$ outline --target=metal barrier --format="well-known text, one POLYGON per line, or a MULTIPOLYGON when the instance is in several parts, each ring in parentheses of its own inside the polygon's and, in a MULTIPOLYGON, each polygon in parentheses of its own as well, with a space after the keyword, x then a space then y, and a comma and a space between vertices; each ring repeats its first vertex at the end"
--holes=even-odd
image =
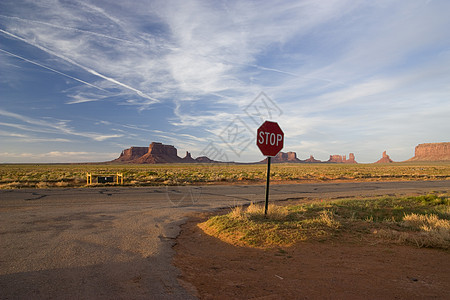
POLYGON ((97 183, 108 183, 123 184, 124 180, 123 179, 123 173, 109 174, 98 174, 86 173, 87 181, 87 185, 90 185, 94 183, 95 179, 96 179, 97 183))

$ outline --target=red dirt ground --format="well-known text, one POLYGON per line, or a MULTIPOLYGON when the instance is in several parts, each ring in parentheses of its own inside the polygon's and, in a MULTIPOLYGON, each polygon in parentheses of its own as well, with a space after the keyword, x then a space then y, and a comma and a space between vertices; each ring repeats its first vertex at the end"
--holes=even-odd
POLYGON ((288 248, 264 250, 230 245, 206 234, 196 225, 209 217, 204 214, 192 217, 183 227, 175 248, 177 254, 174 260, 175 265, 183 272, 180 281, 201 299, 428 299, 450 299, 450 251, 420 248, 383 243, 377 238, 369 236, 346 236, 321 242, 316 241, 302 242, 288 248))

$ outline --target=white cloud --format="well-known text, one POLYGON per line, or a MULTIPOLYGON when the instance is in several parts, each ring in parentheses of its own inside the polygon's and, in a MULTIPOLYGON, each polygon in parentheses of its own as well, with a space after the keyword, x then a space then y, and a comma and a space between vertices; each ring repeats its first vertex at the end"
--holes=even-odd
POLYGON ((4 152, 0 153, 0 158, 2 163, 26 163, 31 162, 50 163, 54 163, 91 162, 101 162, 117 158, 117 153, 109 153, 89 152, 79 151, 81 152, 71 151, 51 151, 44 153, 36 153, 26 152, 18 153, 4 152))
POLYGON ((38 119, 28 117, 18 114, 10 112, 0 109, 0 115, 6 117, 22 122, 23 124, 14 123, 10 122, 0 122, 0 126, 10 127, 22 130, 26 132, 35 132, 56 134, 60 134, 64 135, 84 137, 89 138, 96 141, 104 141, 108 139, 119 138, 123 136, 122 134, 107 134, 91 132, 85 132, 77 131, 69 126, 69 121, 65 120, 60 120, 52 119, 48 120, 38 119))
MULTIPOLYGON (((246 117, 243 108, 261 91, 266 91, 284 112, 280 121, 289 141, 287 145, 302 150, 309 146, 314 150, 335 148, 339 151, 346 151, 350 143, 378 144, 388 142, 401 148, 394 135, 414 135, 404 126, 412 116, 416 116, 414 128, 422 128, 420 135, 442 137, 450 130, 446 124, 434 128, 428 124, 443 120, 441 114, 449 113, 449 94, 450 35, 448 14, 450 3, 442 1, 387 1, 365 2, 343 1, 238 1, 216 2, 194 1, 148 1, 95 4, 42 1, 10 8, 0 15, 2 37, 23 43, 27 51, 4 48, 3 53, 65 77, 78 85, 65 89, 62 103, 71 104, 70 109, 83 105, 93 107, 96 101, 112 101, 114 105, 134 106, 140 114, 159 115, 163 105, 168 104, 173 110, 165 119, 167 124, 153 124, 154 128, 142 129, 133 125, 114 132, 88 132, 65 116, 50 120, 41 117, 29 118, 3 110, 2 126, 14 129, 19 136, 29 132, 58 135, 83 137, 99 142, 129 138, 133 133, 144 140, 141 131, 174 141, 187 139, 189 144, 205 142, 217 135, 237 116, 246 117), (432 122, 424 122, 418 117, 434 117, 432 122)), ((130 113, 123 123, 134 124, 130 113)), ((411 137, 406 143, 415 143, 411 137)), ((21 76, 10 76, 16 80, 21 76)))

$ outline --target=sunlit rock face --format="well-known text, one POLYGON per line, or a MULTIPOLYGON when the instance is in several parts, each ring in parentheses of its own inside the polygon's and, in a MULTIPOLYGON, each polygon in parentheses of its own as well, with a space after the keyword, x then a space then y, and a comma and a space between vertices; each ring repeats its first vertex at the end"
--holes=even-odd
POLYGON ((203 156, 193 160, 191 155, 188 151, 183 159, 177 155, 177 150, 174 146, 170 145, 166 145, 161 143, 156 142, 152 142, 148 147, 133 147, 123 150, 119 158, 115 159, 110 163, 119 163, 142 164, 149 164, 172 163, 220 163, 203 156))
POLYGON ((420 144, 415 147, 415 156, 407 161, 450 161, 450 142, 443 142, 439 143, 428 143, 420 144))
POLYGON ((330 159, 326 162, 337 163, 357 163, 355 159, 355 155, 353 153, 349 153, 349 158, 347 159, 345 154, 344 156, 338 155, 330 155, 330 159))
POLYGON ((390 159, 389 154, 388 156, 385 150, 382 155, 382 158, 380 159, 376 162, 374 163, 390 163, 394 162, 390 159))

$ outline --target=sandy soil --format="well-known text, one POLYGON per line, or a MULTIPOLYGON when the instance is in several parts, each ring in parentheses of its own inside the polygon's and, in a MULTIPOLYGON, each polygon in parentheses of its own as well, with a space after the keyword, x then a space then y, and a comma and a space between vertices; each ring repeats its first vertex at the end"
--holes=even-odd
POLYGON ((206 235, 197 225, 209 216, 205 214, 193 216, 183 227, 175 248, 177 253, 173 263, 182 271, 181 282, 201 299, 429 299, 450 299, 450 251, 420 248, 383 243, 377 238, 369 236, 348 236, 336 238, 323 242, 313 241, 300 243, 290 248, 265 250, 234 246, 223 242, 216 238, 206 235))

